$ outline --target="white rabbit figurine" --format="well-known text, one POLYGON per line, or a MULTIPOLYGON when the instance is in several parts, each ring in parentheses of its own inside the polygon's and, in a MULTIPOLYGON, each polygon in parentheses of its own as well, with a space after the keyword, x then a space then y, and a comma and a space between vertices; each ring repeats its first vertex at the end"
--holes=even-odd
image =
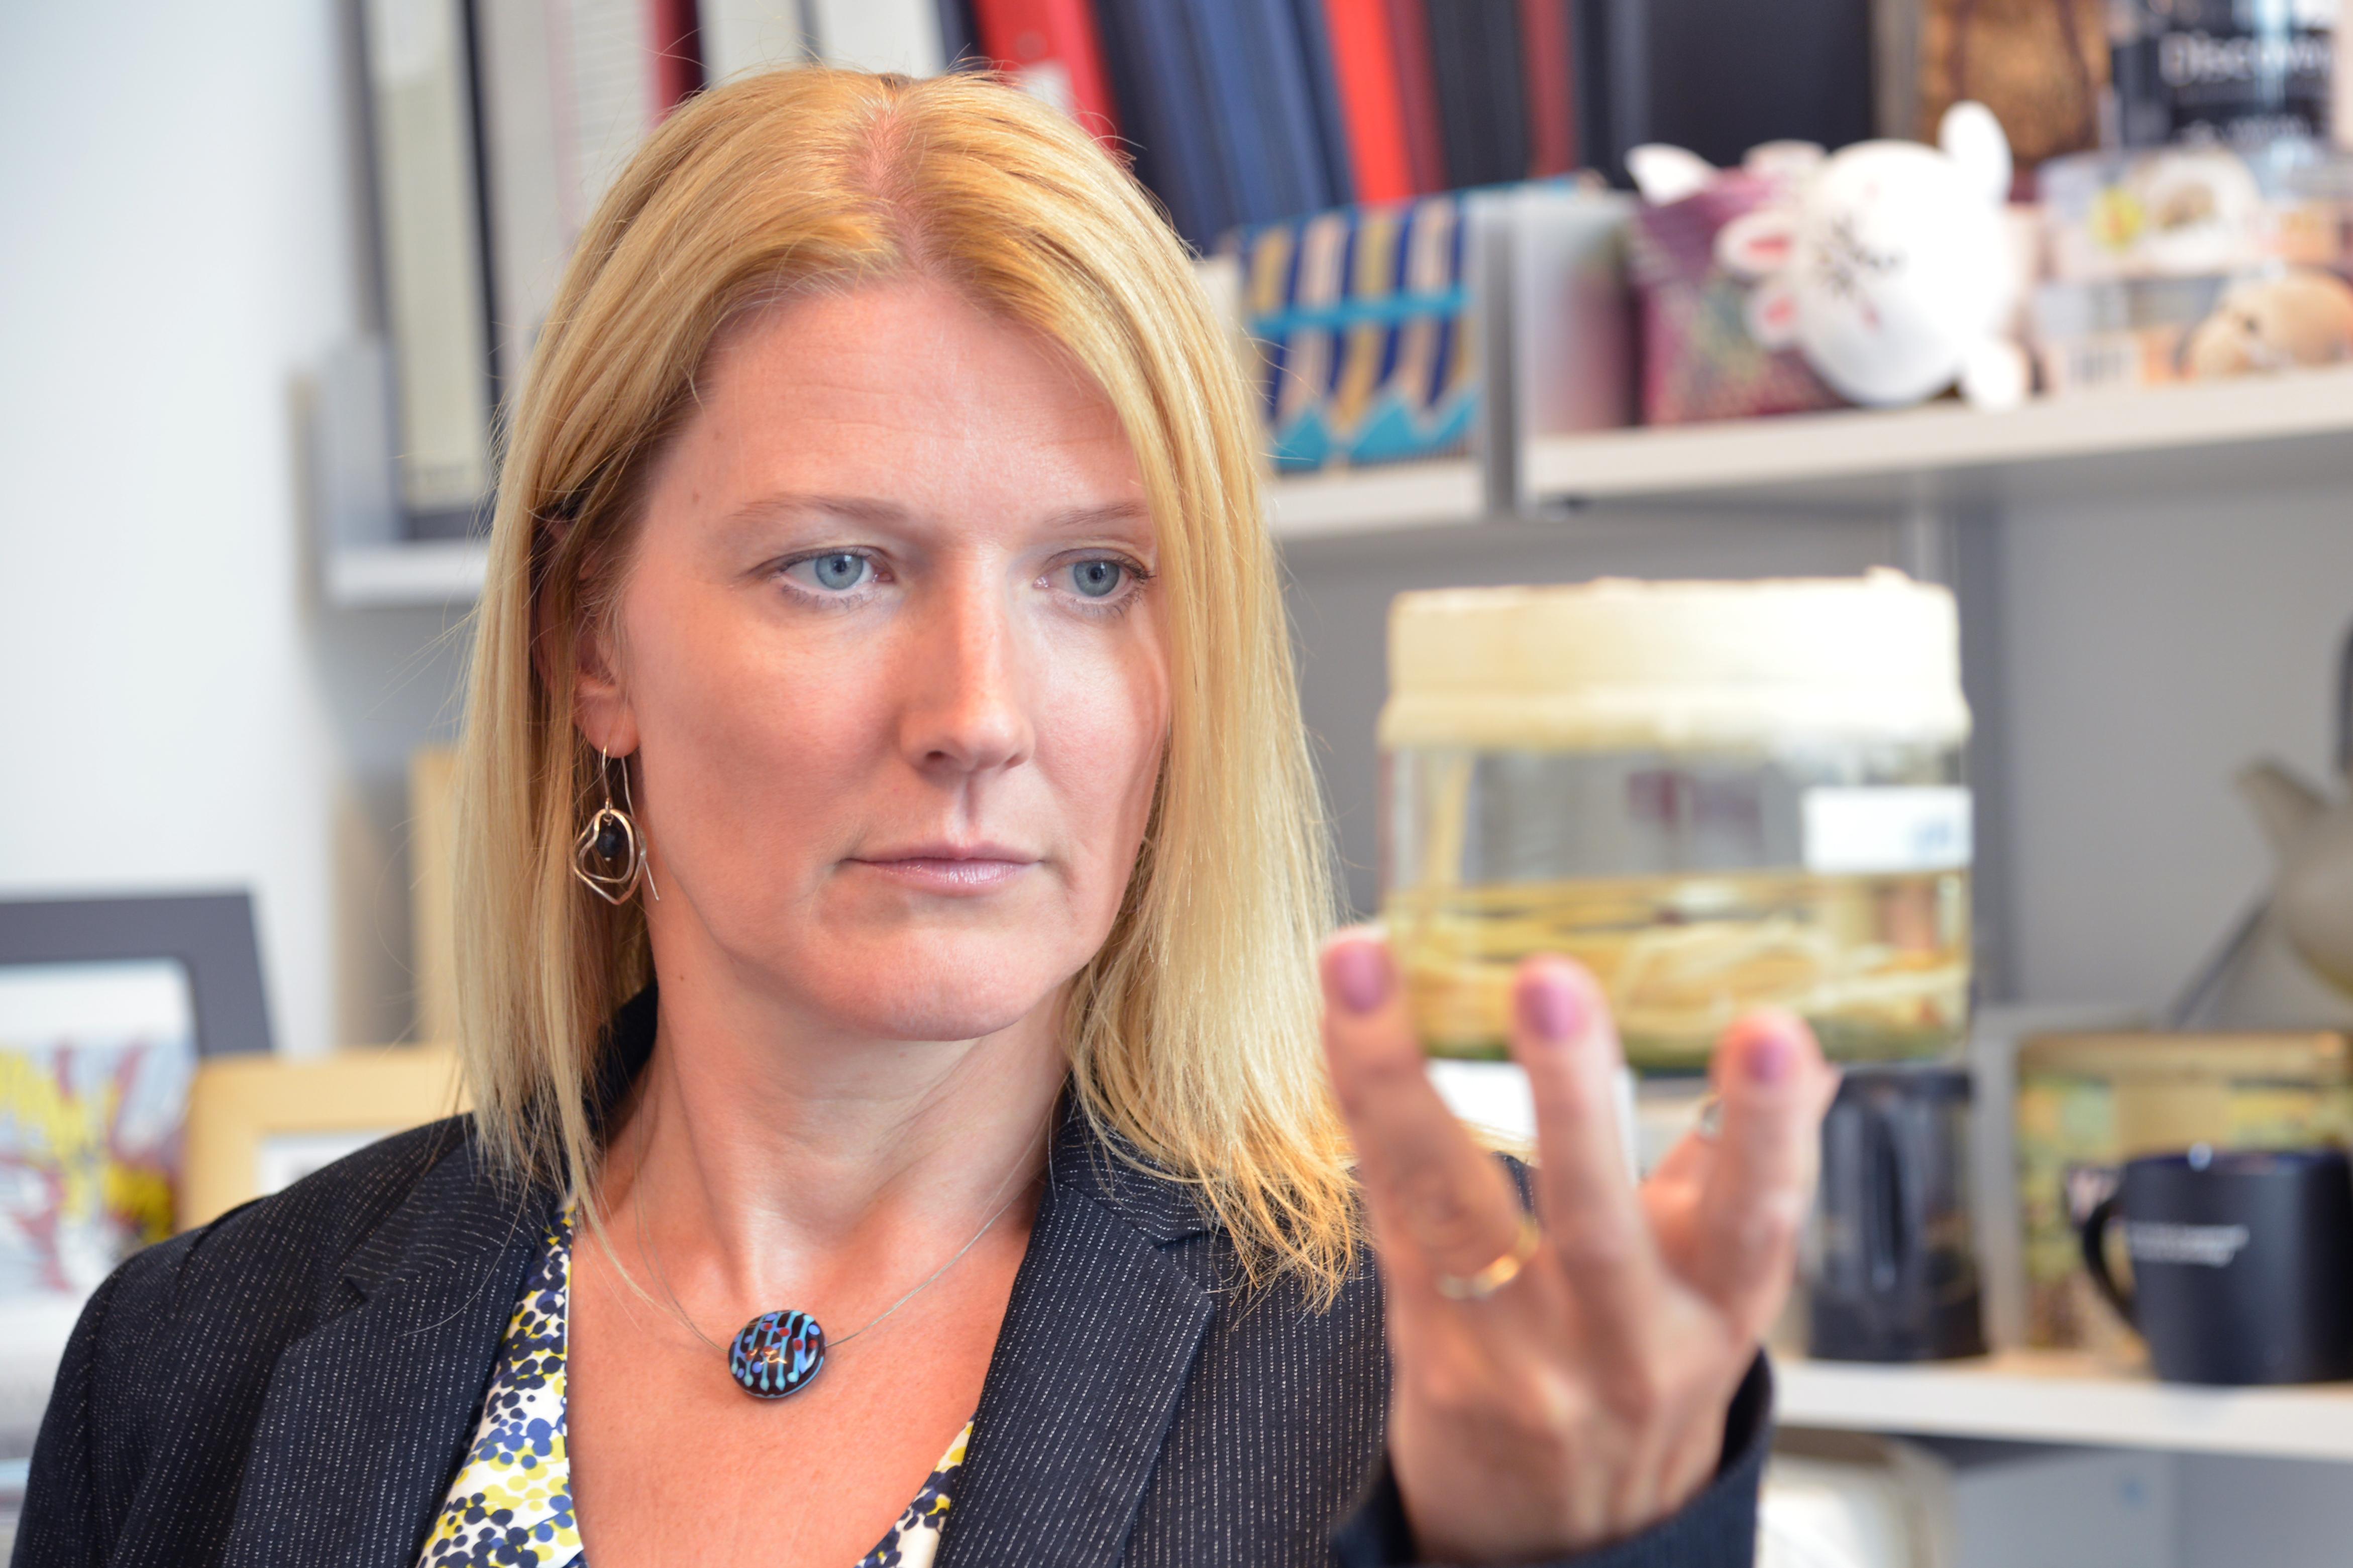
MULTIPOLYGON (((2030 380, 2023 353, 2000 332, 2014 300, 2016 274, 2003 217, 2012 166, 2007 140, 1993 114, 1981 104, 1962 101, 1944 115, 1938 148, 1901 141, 1865 141, 1827 156, 1809 145, 1775 142, 1750 154, 1750 166, 1788 178, 1791 197, 1736 218, 1716 236, 1716 258, 1729 272, 1756 280, 1746 313, 1752 335, 1768 348, 1796 347, 1835 392, 1860 405, 1885 406, 1915 403, 1958 383, 1968 401, 1980 407, 2011 407, 2023 399, 2030 380)), ((1637 149, 1628 162, 1646 199, 1672 200, 1698 189, 1714 172, 1683 150, 1654 146, 1637 149)))

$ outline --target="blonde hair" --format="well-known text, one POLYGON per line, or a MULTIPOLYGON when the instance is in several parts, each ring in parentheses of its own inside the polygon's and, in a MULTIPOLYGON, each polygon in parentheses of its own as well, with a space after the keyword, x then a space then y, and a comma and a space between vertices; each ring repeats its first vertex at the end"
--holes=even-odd
POLYGON ((1064 1034, 1078 1102, 1092 1122, 1194 1191, 1233 1239, 1249 1282, 1290 1277, 1326 1300, 1350 1268, 1358 1237, 1345 1142, 1319 1063, 1314 950, 1334 908, 1328 856, 1294 684, 1275 558, 1261 516, 1255 423, 1229 345, 1176 239, 1129 175, 1068 119, 999 81, 962 74, 916 81, 809 67, 750 78, 695 98, 675 111, 619 176, 579 242, 535 351, 503 465, 476 638, 459 790, 459 1004, 466 1073, 481 1135, 509 1170, 590 1191, 600 1153, 586 1105, 604 1024, 649 978, 644 922, 635 904, 611 909, 573 879, 572 843, 600 793, 600 762, 573 724, 573 637, 611 609, 650 461, 691 410, 697 370, 730 318, 791 293, 920 271, 1056 342, 1102 386, 1124 423, 1155 517, 1174 690, 1166 752, 1143 848, 1109 938, 1071 985, 1064 1034))

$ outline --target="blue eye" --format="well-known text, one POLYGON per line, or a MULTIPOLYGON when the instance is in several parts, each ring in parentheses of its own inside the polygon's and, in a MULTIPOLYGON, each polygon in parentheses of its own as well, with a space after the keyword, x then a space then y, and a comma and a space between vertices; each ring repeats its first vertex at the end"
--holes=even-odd
POLYGON ((829 593, 843 593, 861 585, 871 574, 872 566, 867 556, 856 552, 844 551, 826 553, 795 563, 792 571, 805 574, 803 580, 829 593))
POLYGON ((1081 596, 1098 599, 1107 597, 1118 590, 1126 574, 1126 569, 1118 562, 1106 559, 1095 559, 1078 562, 1071 568, 1072 587, 1081 596))

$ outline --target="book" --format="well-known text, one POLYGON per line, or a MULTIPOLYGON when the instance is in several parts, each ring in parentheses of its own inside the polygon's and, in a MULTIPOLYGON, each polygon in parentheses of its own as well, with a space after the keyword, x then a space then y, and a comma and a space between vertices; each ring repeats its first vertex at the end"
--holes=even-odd
POLYGON ((895 72, 919 78, 940 74, 949 64, 943 48, 937 0, 806 0, 814 42, 820 56, 830 64, 864 70, 895 72))
POLYGON ((949 70, 985 68, 987 62, 985 51, 981 48, 974 0, 934 0, 943 58, 949 70))
POLYGON ((469 522, 490 487, 492 361, 465 0, 365 0, 364 33, 387 331, 395 372, 398 490, 410 518, 454 515, 469 522))
MULTIPOLYGON (((702 66, 692 0, 576 0, 561 6, 537 0, 477 0, 492 304, 501 400, 512 408, 558 281, 579 235, 617 174, 670 109, 702 84, 702 66)), ((715 17, 733 19, 725 6, 706 1, 715 17)))
POLYGON ((1334 205, 1345 205, 1359 199, 1349 145, 1348 132, 1325 21, 1324 0, 1287 0, 1299 42, 1299 52, 1326 184, 1326 201, 1334 205))
POLYGON ((1240 232, 1230 244, 1240 261, 1246 327, 1257 345, 1258 390, 1276 467, 1285 473, 1411 460, 1468 451, 1480 413, 1481 394, 1464 197, 1447 194, 1402 204, 1352 207, 1240 232))
POLYGON ((975 16, 980 50, 1022 89, 1060 109, 1100 137, 1115 140, 1121 129, 1092 9, 1086 0, 976 0, 975 16))
POLYGON ((1585 161, 1624 184, 1623 156, 1630 147, 1654 141, 1686 148, 1722 168, 1737 165, 1750 147, 1773 140, 1810 141, 1832 150, 1872 136, 1875 121, 1871 0, 1790 0, 1767 7, 1747 0, 1578 0, 1575 45, 1585 161))
POLYGON ((1323 0, 1331 60, 1345 126, 1356 199, 1367 203, 1403 200, 1418 192, 1408 144, 1395 38, 1390 29, 1388 10, 1381 0, 1323 0))
POLYGON ((1293 217, 1335 205, 1334 185, 1326 162, 1314 97, 1293 0, 1238 0, 1251 83, 1271 137, 1268 159, 1276 171, 1279 205, 1271 216, 1293 217))
POLYGON ((1134 147, 1137 176, 1161 198, 1178 234, 1197 248, 1205 248, 1234 223, 1234 204, 1224 177, 1221 156, 1203 107, 1207 100, 1187 18, 1176 0, 1104 0, 1100 14, 1110 73, 1124 112, 1123 130, 1134 147))
POLYGON ((1520 0, 1520 25, 1529 152, 1527 174, 1533 179, 1568 174, 1577 167, 1573 33, 1570 0, 1520 0))
POLYGON ((1448 185, 1459 189, 1524 178, 1528 168, 1516 7, 1492 0, 1424 0, 1432 73, 1437 89, 1448 185))
POLYGON ((1324 0, 1324 32, 1332 42, 1332 69, 1348 133, 1348 170, 1356 180, 1356 200, 1362 202, 1399 202, 1416 192, 1412 157, 1405 147, 1405 107, 1398 89, 1398 44, 1388 29, 1388 8, 1379 0, 1324 0))
POLYGON ((1398 97, 1415 189, 1424 195, 1449 188, 1440 109, 1429 43, 1430 30, 1424 0, 1378 0, 1386 8, 1394 46, 1398 97))
POLYGON ((1208 124, 1235 220, 1243 223, 1268 223, 1303 211, 1274 144, 1276 129, 1268 123, 1252 68, 1250 41, 1244 26, 1243 6, 1253 0, 1167 0, 1183 16, 1205 92, 1196 110, 1208 124))

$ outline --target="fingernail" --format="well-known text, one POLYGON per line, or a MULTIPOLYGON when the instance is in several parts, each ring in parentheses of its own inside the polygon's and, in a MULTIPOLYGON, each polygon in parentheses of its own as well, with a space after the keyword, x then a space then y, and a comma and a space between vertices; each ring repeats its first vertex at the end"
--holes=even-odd
POLYGON ((1776 1032, 1761 1032, 1751 1043, 1746 1056, 1746 1070, 1753 1080, 1763 1085, 1778 1085, 1789 1078, 1796 1063, 1797 1052, 1795 1042, 1776 1032))
POLYGON ((1587 1019, 1584 1001, 1567 977, 1556 970, 1537 970, 1522 981, 1515 1002, 1522 1027, 1539 1039, 1551 1044, 1567 1043, 1582 1033, 1587 1019))
POLYGON ((1352 1013, 1362 1014, 1379 1008, 1388 998, 1394 979, 1388 950, 1375 941, 1352 941, 1336 945, 1330 955, 1330 973, 1335 991, 1343 1006, 1352 1013))

